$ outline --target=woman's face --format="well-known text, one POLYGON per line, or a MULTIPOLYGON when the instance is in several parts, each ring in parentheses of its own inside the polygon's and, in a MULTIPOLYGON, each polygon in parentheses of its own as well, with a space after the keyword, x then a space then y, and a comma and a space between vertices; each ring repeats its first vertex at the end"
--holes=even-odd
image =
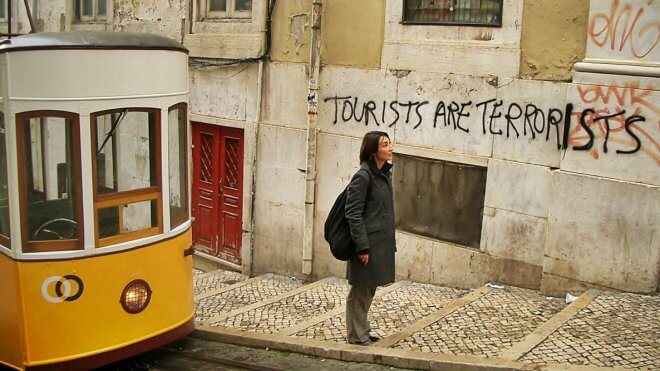
POLYGON ((379 147, 377 151, 374 156, 375 160, 380 162, 384 162, 392 160, 393 154, 393 147, 388 137, 384 136, 381 136, 379 142, 379 147))

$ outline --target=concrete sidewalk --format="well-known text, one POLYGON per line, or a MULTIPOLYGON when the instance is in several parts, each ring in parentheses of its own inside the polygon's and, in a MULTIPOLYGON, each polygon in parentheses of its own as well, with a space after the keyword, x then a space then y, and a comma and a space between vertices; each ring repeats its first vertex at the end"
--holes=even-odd
POLYGON ((330 278, 307 284, 295 279, 269 274, 252 278, 233 272, 219 270, 194 276, 197 329, 193 336, 205 339, 292 351, 336 359, 376 363, 403 368, 428 369, 572 369, 597 368, 660 369, 660 297, 589 290, 570 305, 562 299, 541 296, 535 291, 512 287, 485 286, 474 290, 462 290, 406 281, 401 281, 378 290, 370 314, 372 333, 383 339, 369 348, 346 344, 343 306, 349 286, 344 279, 330 278))

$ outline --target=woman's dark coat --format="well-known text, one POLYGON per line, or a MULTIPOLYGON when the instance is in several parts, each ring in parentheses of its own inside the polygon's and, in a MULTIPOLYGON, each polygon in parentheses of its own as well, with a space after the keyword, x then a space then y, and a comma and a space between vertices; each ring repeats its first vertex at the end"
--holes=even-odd
POLYGON ((373 287, 395 282, 395 253, 396 249, 394 211, 391 175, 391 164, 385 163, 381 169, 377 168, 373 160, 361 164, 360 170, 356 172, 348 186, 345 214, 349 224, 352 238, 356 246, 356 252, 348 261, 347 277, 350 284, 373 287), (369 260, 367 266, 363 265, 356 255, 369 253, 369 260))

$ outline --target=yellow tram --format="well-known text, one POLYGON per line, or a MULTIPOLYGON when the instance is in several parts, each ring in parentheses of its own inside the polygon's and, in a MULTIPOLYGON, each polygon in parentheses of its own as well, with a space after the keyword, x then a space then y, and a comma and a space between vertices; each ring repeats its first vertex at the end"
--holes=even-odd
POLYGON ((0 299, 0 365, 18 369, 44 368, 87 369, 136 354, 182 337, 192 331, 194 318, 187 148, 189 144, 187 50, 175 41, 155 35, 104 32, 34 33, 0 41, 0 299))

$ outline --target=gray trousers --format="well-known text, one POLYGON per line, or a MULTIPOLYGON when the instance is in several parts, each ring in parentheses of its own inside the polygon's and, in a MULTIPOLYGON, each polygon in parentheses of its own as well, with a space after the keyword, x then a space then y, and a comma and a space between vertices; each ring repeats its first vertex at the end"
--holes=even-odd
POLYGON ((371 329, 368 319, 368 313, 376 291, 376 287, 361 286, 357 285, 351 285, 346 302, 346 316, 347 338, 348 342, 353 344, 369 342, 369 338, 371 329))

